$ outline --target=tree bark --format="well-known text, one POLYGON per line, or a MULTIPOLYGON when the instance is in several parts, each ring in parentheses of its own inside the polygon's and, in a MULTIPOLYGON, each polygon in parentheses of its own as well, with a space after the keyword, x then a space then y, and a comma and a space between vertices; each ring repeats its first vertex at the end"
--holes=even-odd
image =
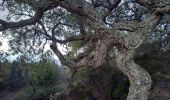
POLYGON ((120 50, 122 51, 117 51, 116 54, 116 60, 117 66, 128 78, 130 82, 130 86, 128 95, 127 100, 146 100, 148 99, 149 91, 151 86, 152 80, 151 82, 151 78, 148 72, 134 62, 133 58, 134 52, 134 50, 120 50))

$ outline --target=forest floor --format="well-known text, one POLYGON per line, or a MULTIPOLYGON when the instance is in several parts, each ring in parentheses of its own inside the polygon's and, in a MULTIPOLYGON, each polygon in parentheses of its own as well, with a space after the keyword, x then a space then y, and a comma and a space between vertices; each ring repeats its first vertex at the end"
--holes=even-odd
MULTIPOLYGON (((149 99, 147 100, 170 100, 170 81, 161 81, 156 83, 155 83, 152 89, 151 90, 149 97, 149 99)), ((13 91, 13 92, 6 90, 5 91, 1 91, 0 94, 0 100, 15 100, 19 97, 22 96, 23 92, 23 90, 17 91, 13 91)))

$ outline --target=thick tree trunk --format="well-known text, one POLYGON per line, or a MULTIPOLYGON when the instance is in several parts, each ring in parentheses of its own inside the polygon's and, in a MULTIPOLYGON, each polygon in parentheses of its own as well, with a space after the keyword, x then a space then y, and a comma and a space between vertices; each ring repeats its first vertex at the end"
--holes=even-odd
POLYGON ((117 66, 128 78, 130 82, 130 86, 128 95, 127 100, 147 100, 149 94, 149 90, 151 86, 151 78, 148 72, 138 65, 133 61, 134 50, 132 51, 128 51, 124 50, 126 51, 117 52, 116 55, 116 60, 117 66))

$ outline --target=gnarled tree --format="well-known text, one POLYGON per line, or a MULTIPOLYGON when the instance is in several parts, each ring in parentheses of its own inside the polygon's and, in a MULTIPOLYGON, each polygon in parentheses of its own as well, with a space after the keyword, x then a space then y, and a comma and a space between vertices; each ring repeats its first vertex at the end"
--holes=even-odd
MULTIPOLYGON (((0 20, 0 31, 5 31, 11 29, 11 31, 18 30, 23 28, 27 28, 27 32, 23 33, 28 35, 34 32, 37 36, 41 36, 45 37, 48 41, 52 41, 52 44, 50 46, 51 50, 57 55, 59 59, 62 64, 68 67, 74 72, 75 70, 84 66, 88 66, 94 69, 96 69, 102 66, 107 62, 110 55, 107 53, 112 52, 116 55, 115 60, 118 68, 121 72, 127 76, 130 82, 130 86, 128 95, 127 100, 147 100, 149 92, 151 85, 151 78, 148 72, 134 62, 133 58, 136 50, 146 39, 149 33, 155 31, 159 31, 169 33, 167 30, 162 30, 156 26, 160 24, 164 18, 164 23, 168 23, 165 16, 170 13, 170 0, 4 0, 4 4, 11 12, 14 6, 21 11, 18 15, 23 16, 27 16, 28 19, 22 18, 18 21, 10 21, 0 20), (74 41, 80 41, 85 44, 82 45, 76 53, 73 58, 68 58, 62 54, 58 48, 57 44, 67 44, 74 41), (65 36, 63 31, 58 31, 60 28, 66 31, 73 30, 76 26, 77 32, 65 36), (66 19, 66 15, 70 15, 74 16, 77 20, 77 22, 70 21, 69 23, 65 23, 67 18, 66 19), (48 19, 54 19, 49 24, 48 19), (23 12, 27 12, 26 11, 30 13, 24 14, 23 12)), ((104 98, 100 98, 101 100, 105 100, 104 98)), ((19 32, 16 33, 22 33, 21 31, 19 32)))

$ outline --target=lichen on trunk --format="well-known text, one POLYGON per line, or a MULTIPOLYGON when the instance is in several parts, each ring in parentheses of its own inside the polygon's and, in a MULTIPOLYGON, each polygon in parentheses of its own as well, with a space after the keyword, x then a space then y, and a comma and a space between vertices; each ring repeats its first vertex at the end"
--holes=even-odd
POLYGON ((151 78, 148 72, 134 62, 133 58, 134 52, 134 50, 126 50, 122 52, 120 51, 121 52, 116 52, 116 60, 117 66, 121 71, 122 72, 127 76, 130 82, 130 86, 128 95, 127 100, 147 100, 149 93, 149 91, 151 86, 151 82, 152 84, 151 78))

